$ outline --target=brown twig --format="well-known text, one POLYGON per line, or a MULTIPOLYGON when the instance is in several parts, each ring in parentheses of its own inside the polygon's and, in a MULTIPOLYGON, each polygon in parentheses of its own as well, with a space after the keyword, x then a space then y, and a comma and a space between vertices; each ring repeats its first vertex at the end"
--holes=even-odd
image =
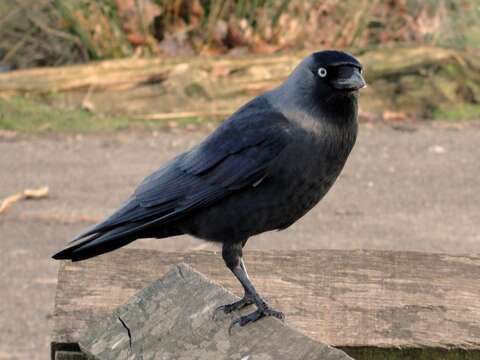
POLYGON ((38 199, 47 197, 50 189, 46 186, 44 186, 36 189, 26 189, 22 192, 9 196, 2 201, 0 205, 0 214, 4 212, 15 203, 21 200, 26 199, 38 199))

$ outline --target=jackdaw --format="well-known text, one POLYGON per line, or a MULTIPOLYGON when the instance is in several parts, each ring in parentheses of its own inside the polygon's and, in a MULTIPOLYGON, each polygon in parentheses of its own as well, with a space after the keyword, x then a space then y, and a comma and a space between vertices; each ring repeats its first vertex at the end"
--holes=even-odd
POLYGON ((188 151, 179 155, 144 180, 126 202, 108 218, 75 238, 66 248, 54 255, 54 259, 82 260, 114 250, 140 238, 163 238, 183 234, 222 244, 222 256, 226 264, 244 288, 244 297, 239 301, 220 307, 226 314, 254 303, 257 310, 232 322, 241 326, 267 316, 283 319, 284 315, 270 307, 257 292, 249 278, 242 257, 242 250, 250 236, 272 230, 284 230, 313 208, 330 188, 341 171, 355 142, 357 133, 357 104, 358 90, 365 87, 360 61, 345 52, 331 50, 313 53, 304 59, 280 86, 257 97, 244 105, 199 144, 188 151))

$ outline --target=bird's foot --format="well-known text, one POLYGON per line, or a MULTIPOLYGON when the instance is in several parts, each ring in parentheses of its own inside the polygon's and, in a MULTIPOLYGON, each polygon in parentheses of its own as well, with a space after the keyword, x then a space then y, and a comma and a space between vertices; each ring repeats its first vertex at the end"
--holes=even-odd
POLYGON ((218 311, 222 311, 227 314, 232 312, 235 311, 240 310, 245 307, 253 304, 253 300, 249 297, 246 296, 241 299, 233 303, 224 305, 221 306, 216 309, 218 311))
POLYGON ((236 326, 242 327, 248 324, 256 321, 264 317, 272 316, 281 320, 284 321, 285 317, 283 313, 279 311, 266 307, 264 308, 260 308, 253 312, 247 315, 238 318, 233 320, 229 328, 229 333, 231 333, 232 328, 236 326))
POLYGON ((217 313, 217 312, 222 311, 226 314, 228 314, 234 311, 240 310, 247 306, 248 306, 253 304, 253 300, 248 296, 244 296, 243 298, 233 303, 220 306, 215 309, 213 316, 214 320, 217 313))

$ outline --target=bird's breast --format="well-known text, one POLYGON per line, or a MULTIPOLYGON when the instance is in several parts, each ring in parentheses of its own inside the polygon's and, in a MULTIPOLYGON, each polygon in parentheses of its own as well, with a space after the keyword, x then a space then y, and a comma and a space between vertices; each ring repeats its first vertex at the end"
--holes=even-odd
POLYGON ((279 186, 285 191, 279 191, 277 197, 279 208, 287 209, 284 214, 287 214, 278 228, 283 228, 287 227, 304 215, 319 202, 332 186, 342 170, 355 142, 356 136, 356 125, 348 128, 324 128, 317 132, 307 131, 303 133, 303 138, 284 155, 280 168, 277 174, 279 186))

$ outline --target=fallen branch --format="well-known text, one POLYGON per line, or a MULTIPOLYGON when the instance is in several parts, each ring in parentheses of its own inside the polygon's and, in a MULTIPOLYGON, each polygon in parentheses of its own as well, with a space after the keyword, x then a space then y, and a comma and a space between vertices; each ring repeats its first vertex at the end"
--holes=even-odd
MULTIPOLYGON (((52 99, 54 104, 73 104, 98 113, 117 114, 151 120, 168 120, 192 117, 204 117, 225 116, 230 114, 253 97, 280 84, 306 53, 302 52, 290 55, 208 58, 204 57, 182 58, 125 59, 96 62, 81 65, 13 71, 0 74, 0 96, 20 95, 24 93, 43 94, 57 93, 52 99)), ((452 108, 457 108, 477 106, 480 99, 480 58, 472 53, 435 47, 417 46, 417 47, 373 49, 359 56, 365 68, 365 76, 369 87, 361 94, 361 107, 363 111, 378 114, 388 111, 406 114, 408 118, 439 116, 443 112, 452 113, 452 108)))
POLYGON ((22 192, 9 196, 2 201, 0 205, 0 214, 4 212, 15 203, 21 200, 26 199, 38 199, 47 197, 50 189, 46 186, 44 186, 36 189, 26 189, 22 192))

